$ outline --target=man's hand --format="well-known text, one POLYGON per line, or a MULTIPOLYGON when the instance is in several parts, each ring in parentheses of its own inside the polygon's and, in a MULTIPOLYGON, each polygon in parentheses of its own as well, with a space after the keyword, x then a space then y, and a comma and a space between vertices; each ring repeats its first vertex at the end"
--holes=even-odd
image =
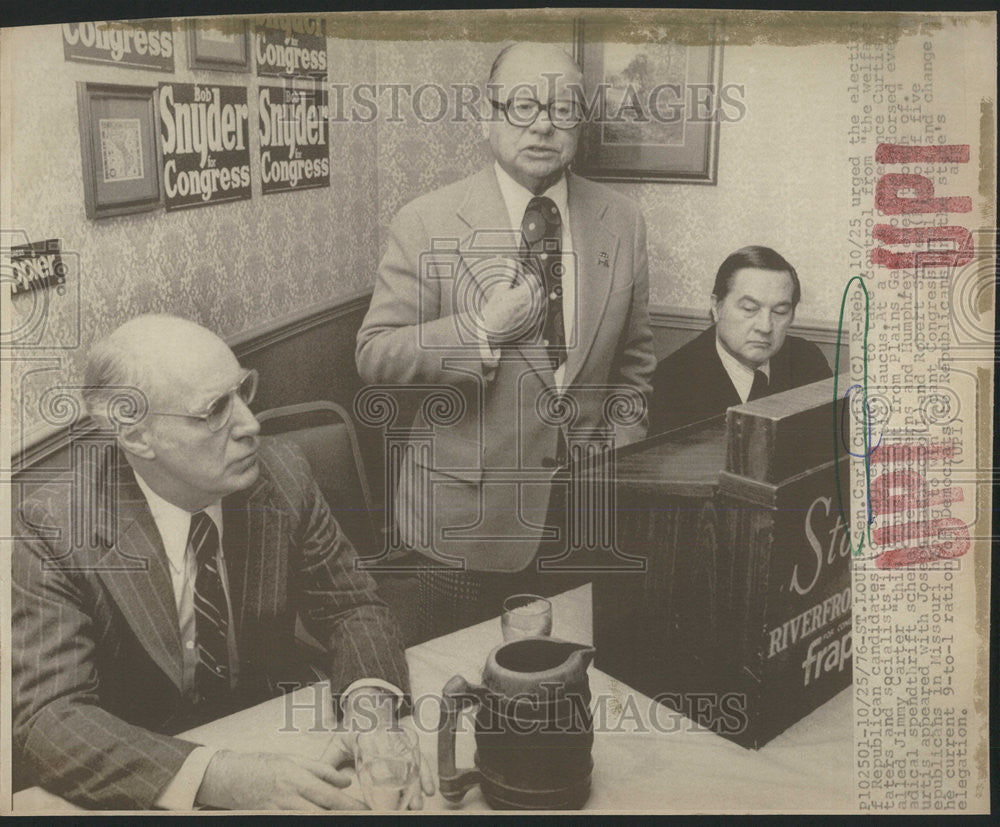
POLYGON ((527 271, 522 267, 519 275, 516 279, 494 286, 489 293, 481 311, 483 328, 492 341, 504 342, 513 341, 527 334, 540 318, 544 306, 541 282, 537 275, 527 271))
POLYGON ((339 810, 367 810, 366 805, 341 791, 350 784, 350 779, 336 770, 331 762, 275 753, 242 753, 220 750, 213 757, 207 768, 196 798, 196 804, 218 808, 244 810, 287 810, 310 811, 339 810))
MULTIPOLYGON (((335 768, 354 761, 354 740, 356 732, 349 732, 335 734, 331 739, 320 760, 335 768)), ((408 809, 415 810, 421 810, 423 806, 423 795, 432 796, 435 792, 435 784, 431 766, 421 751, 419 768, 421 784, 420 788, 411 798, 408 805, 408 809)), ((408 717, 394 725, 410 733, 415 741, 419 742, 412 719, 408 717)))

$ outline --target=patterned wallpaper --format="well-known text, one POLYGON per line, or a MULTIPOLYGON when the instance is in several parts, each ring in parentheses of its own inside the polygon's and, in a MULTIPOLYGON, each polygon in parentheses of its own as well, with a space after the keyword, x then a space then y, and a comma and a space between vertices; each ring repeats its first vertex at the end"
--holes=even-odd
MULTIPOLYGON (((23 352, 13 368, 14 446, 68 421, 71 409, 53 407, 52 386, 78 384, 88 345, 126 319, 144 311, 169 311, 195 319, 228 336, 369 286, 385 243, 385 229, 398 208, 421 193, 474 172, 490 159, 477 125, 470 122, 419 122, 403 99, 403 123, 332 123, 330 188, 261 196, 256 158, 256 106, 251 102, 252 200, 171 213, 161 210, 93 221, 85 217, 75 85, 79 81, 154 85, 163 80, 258 84, 252 75, 188 70, 185 37, 176 37, 175 74, 65 62, 58 26, 6 31, 3 47, 12 51, 9 105, 14 132, 8 177, 12 210, 3 228, 23 230, 31 240, 59 237, 71 268, 66 296, 46 295, 49 332, 60 348, 23 352)), ((726 47, 723 80, 746 84, 747 118, 721 127, 718 185, 611 184, 640 202, 648 223, 652 302, 703 311, 717 264, 731 251, 750 242, 774 246, 799 269, 805 297, 798 319, 834 325, 839 304, 839 279, 831 279, 831 252, 843 245, 833 197, 843 190, 843 160, 824 154, 825 136, 845 123, 835 104, 843 94, 844 80, 826 67, 847 62, 818 60, 790 69, 787 47, 755 45, 726 47), (801 107, 802 98, 832 101, 828 107, 801 107)), ((329 40, 330 80, 335 83, 481 83, 502 41, 531 36, 522 23, 495 21, 479 29, 466 23, 449 40, 329 40)), ((15 315, 33 312, 30 296, 15 305, 15 315)), ((573 31, 567 20, 563 45, 569 50, 573 31)))
MULTIPOLYGON (((843 279, 830 280, 834 252, 843 248, 843 227, 834 219, 843 209, 845 159, 829 155, 826 137, 844 126, 849 117, 838 106, 847 81, 829 68, 848 65, 838 57, 843 47, 813 47, 809 61, 797 60, 789 48, 756 43, 752 48, 734 45, 725 49, 723 82, 745 84, 746 118, 721 126, 718 181, 716 186, 651 183, 608 183, 640 203, 647 221, 651 302, 705 313, 716 269, 728 254, 745 245, 760 244, 779 250, 798 270, 804 293, 797 320, 835 326, 843 279), (803 101, 826 101, 823 107, 803 106, 803 101)), ((472 173, 490 161, 489 149, 476 124, 447 122, 423 125, 380 125, 378 158, 380 251, 385 247, 385 230, 399 207, 424 192, 472 173)), ((376 43, 378 82, 405 80, 412 82, 482 83, 505 35, 511 39, 525 35, 511 28, 506 32, 494 25, 482 40, 376 43)), ((572 50, 572 29, 568 23, 563 47, 572 50)))
POLYGON ((811 47, 809 60, 796 59, 788 47, 759 45, 727 47, 724 54, 724 81, 745 85, 746 117, 741 121, 721 124, 717 186, 645 184, 613 184, 641 203, 647 221, 652 303, 707 309, 715 273, 727 254, 753 243, 774 248, 796 268, 802 285, 803 298, 796 319, 836 327, 846 269, 836 271, 843 253, 846 221, 838 223, 845 210, 843 174, 850 169, 843 158, 830 153, 827 136, 839 134, 850 117, 840 107, 848 81, 843 47, 811 47), (844 76, 830 70, 843 66, 844 76))
MULTIPOLYGON (((257 162, 256 109, 251 91, 250 137, 253 197, 249 200, 170 213, 163 210, 96 220, 85 217, 76 95, 77 80, 153 86, 164 80, 248 85, 254 91, 258 82, 254 75, 187 70, 186 38, 176 35, 175 74, 64 61, 60 27, 47 26, 4 32, 4 48, 11 48, 10 100, 13 132, 10 172, 12 210, 3 227, 24 230, 31 240, 58 237, 70 266, 79 262, 78 281, 69 275, 70 296, 48 295, 51 323, 66 349, 33 353, 47 362, 15 362, 13 382, 13 445, 71 420, 71 407, 52 410, 52 386, 79 384, 89 345, 123 321, 142 312, 167 311, 197 320, 225 336, 240 332, 326 300, 365 289, 377 262, 376 210, 377 198, 375 124, 331 124, 331 187, 262 196, 257 162), (74 332, 79 307, 79 336, 74 332)), ((369 81, 376 71, 371 43, 329 39, 329 77, 352 84, 369 81)), ((13 311, 29 317, 34 311, 29 296, 17 300, 13 311)))

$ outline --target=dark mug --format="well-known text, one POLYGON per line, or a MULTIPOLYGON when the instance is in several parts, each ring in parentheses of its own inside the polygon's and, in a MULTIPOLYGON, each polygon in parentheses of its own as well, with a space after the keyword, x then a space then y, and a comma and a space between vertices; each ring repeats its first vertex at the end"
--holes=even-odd
POLYGON ((471 684, 459 675, 452 678, 443 688, 438 749, 440 791, 447 801, 457 802, 478 783, 488 804, 496 809, 580 809, 589 795, 592 763, 593 726, 587 669, 595 654, 595 648, 549 637, 528 637, 503 644, 491 652, 484 667, 482 685, 471 684), (455 767, 455 735, 460 711, 469 706, 476 706, 476 767, 462 770, 455 767))

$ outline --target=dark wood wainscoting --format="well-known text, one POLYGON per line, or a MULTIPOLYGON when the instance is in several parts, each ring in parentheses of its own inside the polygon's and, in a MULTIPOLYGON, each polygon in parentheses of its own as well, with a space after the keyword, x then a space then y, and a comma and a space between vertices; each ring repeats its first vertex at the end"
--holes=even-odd
MULTIPOLYGON (((317 400, 331 400, 353 412, 354 399, 363 386, 356 369, 354 355, 356 334, 367 310, 371 295, 367 290, 325 303, 229 338, 229 342, 244 366, 257 368, 262 377, 254 409, 260 411, 275 407, 317 400)), ((695 336, 708 325, 708 318, 685 308, 660 307, 650 308, 657 357, 662 358, 695 336)), ((13 458, 15 481, 27 482, 34 472, 68 468, 68 447, 70 432, 66 429, 45 435, 13 458)), ((376 506, 382 503, 384 484, 382 437, 377 431, 358 425, 358 433, 376 506)), ((836 330, 817 325, 797 324, 792 332, 815 342, 833 366, 836 347, 836 330)), ((845 346, 842 353, 842 364, 846 358, 845 346)))

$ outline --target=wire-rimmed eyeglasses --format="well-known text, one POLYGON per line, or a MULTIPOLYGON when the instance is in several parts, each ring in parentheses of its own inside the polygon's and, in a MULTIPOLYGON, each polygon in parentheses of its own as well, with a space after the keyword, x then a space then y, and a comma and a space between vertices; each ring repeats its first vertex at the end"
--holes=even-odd
POLYGON ((215 399, 207 405, 204 412, 198 414, 167 411, 150 411, 150 413, 166 416, 182 417, 204 421, 211 432, 217 432, 225 426, 231 418, 237 395, 247 406, 253 401, 258 387, 259 375, 257 369, 248 369, 238 383, 215 399))

